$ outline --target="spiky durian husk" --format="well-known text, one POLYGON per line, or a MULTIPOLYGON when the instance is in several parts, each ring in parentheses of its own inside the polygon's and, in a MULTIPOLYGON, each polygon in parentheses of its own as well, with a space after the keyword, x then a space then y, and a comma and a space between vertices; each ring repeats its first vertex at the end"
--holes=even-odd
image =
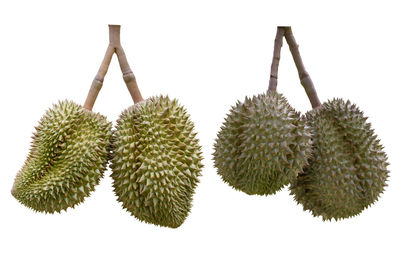
POLYGON ((118 120, 114 137, 112 161, 111 165, 114 190, 118 199, 129 212, 141 221, 174 228, 178 227, 183 223, 191 208, 192 196, 199 180, 196 178, 200 175, 202 167, 201 147, 193 129, 194 125, 191 121, 184 107, 178 104, 177 100, 171 100, 167 97, 162 96, 153 98, 140 102, 122 112, 118 120))
POLYGON ((366 118, 357 106, 341 99, 334 99, 325 103, 321 107, 306 114, 307 122, 312 129, 313 135, 313 155, 304 171, 291 186, 291 192, 297 202, 302 204, 305 210, 310 210, 314 216, 321 216, 323 220, 340 219, 351 217, 357 215, 376 201, 384 189, 389 173, 387 169, 388 164, 386 155, 370 124, 366 122, 366 118))
POLYGON ((299 115, 288 103, 283 95, 275 92, 269 92, 265 94, 260 94, 251 98, 246 98, 244 102, 238 102, 230 111, 218 134, 213 153, 215 166, 222 179, 234 188, 249 194, 255 194, 262 195, 273 194, 286 185, 301 172, 311 153, 311 132, 299 115))
POLYGON ((106 168, 108 159, 112 126, 105 117, 87 110, 71 101, 64 100, 60 102, 47 111, 40 121, 32 138, 33 139, 30 152, 21 170, 17 174, 12 190, 12 195, 24 205, 38 211, 51 213, 59 212, 82 202, 90 193, 98 183, 106 168))

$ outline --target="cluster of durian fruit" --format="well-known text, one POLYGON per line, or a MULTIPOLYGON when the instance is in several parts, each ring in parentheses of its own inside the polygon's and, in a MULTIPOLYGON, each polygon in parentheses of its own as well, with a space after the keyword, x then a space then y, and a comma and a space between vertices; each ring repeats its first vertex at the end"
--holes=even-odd
MULTIPOLYGON (((141 221, 171 228, 179 227, 189 214, 194 193, 203 166, 201 149, 191 120, 185 108, 174 99, 162 95, 143 100, 120 43, 119 25, 110 25, 110 43, 103 61, 83 106, 70 101, 62 101, 47 111, 40 121, 34 134, 30 152, 22 168, 17 174, 11 194, 24 205, 36 211, 50 213, 59 212, 83 202, 90 194, 103 176, 109 162, 112 172, 114 192, 124 208, 141 221), (124 79, 135 104, 122 112, 114 129, 106 117, 91 111, 100 90, 113 54, 117 54, 124 79)), ((387 158, 382 146, 366 118, 356 105, 341 99, 333 99, 321 105, 311 79, 305 69, 290 27, 278 27, 271 70, 270 83, 267 93, 247 98, 233 106, 218 134, 213 155, 214 163, 223 180, 234 188, 251 195, 271 195, 288 185, 296 201, 315 216, 321 216, 323 220, 342 219, 357 215, 376 201, 386 185, 389 172, 387 158), (303 86, 314 108, 303 116, 290 105, 284 96, 276 91, 280 51, 284 37, 289 45, 303 86)))
POLYGON ((137 87, 136 80, 131 71, 119 40, 120 26, 110 24, 110 43, 103 62, 90 90, 84 106, 68 101, 62 101, 52 107, 41 119, 34 134, 30 152, 22 168, 17 175, 11 192, 16 199, 26 206, 36 211, 50 213, 59 212, 82 202, 88 197, 103 176, 109 160, 112 173, 114 192, 124 208, 141 221, 161 226, 175 228, 180 226, 189 214, 194 191, 198 183, 202 167, 202 158, 201 147, 194 131, 194 126, 185 108, 174 99, 164 96, 158 96, 143 100, 137 87), (106 117, 91 111, 114 52, 117 54, 126 84, 136 104, 122 112, 114 129, 106 117))
POLYGON ((214 147, 213 160, 218 173, 224 181, 234 188, 251 195, 268 195, 273 194, 288 185, 293 198, 315 216, 319 216, 324 220, 337 220, 356 216, 376 201, 385 188, 389 173, 387 158, 382 146, 366 118, 356 105, 339 98, 320 104, 312 81, 305 69, 290 27, 278 27, 275 43, 273 62, 271 66, 270 86, 267 93, 248 98, 232 107, 219 132, 214 147), (276 92, 278 68, 283 37, 285 37, 299 72, 299 76, 314 109, 302 116, 291 107, 283 95, 276 92))

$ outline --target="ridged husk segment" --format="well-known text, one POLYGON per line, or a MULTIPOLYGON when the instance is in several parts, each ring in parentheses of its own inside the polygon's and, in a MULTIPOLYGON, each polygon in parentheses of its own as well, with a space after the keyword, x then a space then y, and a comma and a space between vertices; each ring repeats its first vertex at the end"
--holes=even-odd
POLYGON ((92 112, 73 102, 65 100, 60 102, 47 111, 40 121, 33 136, 30 152, 22 168, 17 175, 12 190, 12 195, 24 205, 38 211, 51 213, 59 212, 82 202, 90 193, 99 182, 106 168, 109 154, 112 125, 100 114, 92 112))
POLYGON ((386 155, 370 124, 366 122, 366 118, 357 106, 341 99, 334 99, 325 103, 321 107, 311 111, 306 114, 308 124, 311 128, 313 133, 313 155, 304 171, 290 187, 296 201, 302 204, 305 210, 310 210, 314 216, 321 216, 323 220, 340 219, 355 216, 375 202, 384 190, 389 173, 387 169, 388 164, 386 155))
POLYGON ((177 100, 171 100, 167 97, 159 96, 138 103, 123 111, 118 120, 114 137, 112 161, 111 165, 114 190, 118 199, 127 210, 138 219, 152 224, 174 228, 179 227, 184 221, 190 211, 193 193, 199 181, 198 177, 203 166, 201 162, 202 158, 199 142, 193 129, 194 125, 190 119, 184 107, 178 104, 177 100))
POLYGON ((273 194, 285 186, 301 172, 311 154, 311 134, 309 129, 296 111, 290 106, 283 95, 275 92, 269 92, 265 94, 260 94, 251 98, 246 98, 244 102, 237 102, 236 106, 232 107, 219 132, 214 146, 215 150, 213 154, 214 164, 223 180, 234 188, 250 195, 254 194, 263 195, 273 194))

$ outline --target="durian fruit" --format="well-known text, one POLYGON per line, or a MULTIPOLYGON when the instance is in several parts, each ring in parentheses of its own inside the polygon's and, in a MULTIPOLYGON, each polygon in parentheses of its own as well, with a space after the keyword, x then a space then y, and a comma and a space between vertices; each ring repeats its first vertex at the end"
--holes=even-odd
POLYGON ((190 211, 193 193, 199 181, 198 177, 203 166, 201 162, 202 158, 199 142, 193 130, 194 126, 184 107, 178 104, 177 100, 162 96, 157 96, 139 102, 123 111, 118 120, 113 140, 113 151, 111 163, 114 190, 118 199, 127 210, 138 219, 152 224, 174 228, 179 227, 184 221, 190 211))
POLYGON ((321 216, 323 220, 342 219, 357 215, 376 201, 384 189, 389 174, 387 158, 382 146, 366 118, 356 105, 341 99, 334 99, 321 105, 312 81, 303 64, 297 45, 290 27, 285 27, 285 37, 296 65, 301 82, 308 96, 313 109, 306 114, 307 125, 311 128, 313 145, 312 150, 312 156, 304 169, 292 183, 290 187, 291 193, 297 202, 302 204, 305 210, 309 210, 315 216, 321 216))
POLYGON ((178 104, 177 100, 162 96, 154 97, 144 100, 141 95, 134 75, 129 65, 124 51, 120 43, 119 32, 119 26, 110 26, 110 37, 114 36, 113 42, 125 82, 135 104, 122 112, 118 120, 112 143, 112 154, 111 165, 114 190, 118 199, 127 210, 138 219, 152 224, 174 228, 178 227, 183 223, 191 208, 191 204, 194 191, 199 181, 198 177, 203 166, 201 162, 202 158, 199 142, 193 129, 194 127, 184 107, 178 104))
POLYGON ((250 195, 254 194, 263 195, 273 194, 285 186, 301 172, 311 153, 311 136, 310 129, 301 118, 299 113, 291 107, 283 95, 270 90, 267 94, 260 94, 251 98, 246 98, 244 102, 237 102, 236 106, 232 107, 219 132, 214 146, 215 150, 213 154, 214 163, 218 173, 224 181, 234 188, 250 195))
POLYGON ((314 216, 321 216, 323 220, 340 219, 351 217, 357 215, 376 201, 384 189, 389 174, 387 158, 382 146, 366 118, 357 106, 341 99, 334 99, 325 103, 320 107, 306 113, 308 127, 312 128, 313 140, 313 155, 303 173, 291 184, 290 189, 296 201, 302 204, 305 210, 311 211, 314 216))
POLYGON ((275 193, 286 185, 301 172, 311 154, 311 135, 310 130, 298 113, 289 104, 284 96, 276 92, 278 68, 283 37, 285 33, 285 27, 277 27, 269 87, 267 93, 248 98, 232 107, 223 124, 215 142, 213 155, 214 165, 222 179, 231 186, 248 194, 266 195, 275 193))
POLYGON ((97 113, 92 112, 71 101, 61 101, 46 112, 40 121, 33 136, 30 152, 21 170, 17 174, 12 190, 12 195, 24 205, 36 211, 52 213, 59 212, 82 202, 90 193, 98 183, 104 172, 108 161, 110 140, 112 134, 111 129, 111 123, 107 121, 105 117, 97 113))
POLYGON ((21 170, 17 174, 12 190, 12 195, 23 204, 37 211, 52 213, 59 212, 82 202, 90 193, 99 182, 106 168, 110 155, 110 143, 112 135, 112 124, 103 116, 91 111, 101 88, 111 60, 116 49, 113 41, 117 36, 110 31, 110 43, 107 49, 103 60, 90 88, 88 95, 83 106, 67 100, 60 102, 47 111, 40 121, 33 136, 33 140, 30 152, 21 170))

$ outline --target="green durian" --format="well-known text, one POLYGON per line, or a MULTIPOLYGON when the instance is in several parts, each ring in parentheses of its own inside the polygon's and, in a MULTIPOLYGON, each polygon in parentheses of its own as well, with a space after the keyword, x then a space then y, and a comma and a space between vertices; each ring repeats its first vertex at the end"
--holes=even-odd
POLYGON ((306 113, 307 123, 313 132, 313 155, 303 173, 291 184, 290 189, 296 201, 302 204, 305 210, 309 210, 315 216, 321 216, 323 220, 340 219, 351 217, 357 215, 376 201, 386 185, 389 172, 387 168, 388 164, 386 155, 370 124, 357 106, 341 99, 334 99, 325 103, 320 107, 306 113))
POLYGON ((47 111, 40 121, 33 136, 30 152, 22 168, 17 175, 12 190, 12 195, 20 202, 36 211, 52 213, 59 212, 82 202, 90 193, 99 182, 107 166, 110 144, 110 139, 112 134, 111 123, 107 121, 105 117, 90 111, 71 101, 62 101, 55 105, 47 111))
POLYGON ((118 120, 113 140, 112 169, 113 187, 118 200, 133 215, 140 220, 157 225, 175 228, 182 224, 190 211, 193 193, 199 181, 197 177, 201 174, 202 164, 201 148, 193 130, 194 126, 184 107, 178 104, 177 100, 171 100, 167 97, 159 96, 138 103, 123 111, 118 120))
POLYGON ((294 179, 304 166, 311 154, 311 133, 309 128, 299 115, 289 104, 283 95, 273 91, 266 94, 260 94, 251 98, 246 98, 244 102, 237 102, 236 106, 232 107, 223 124, 218 134, 214 147, 213 160, 218 173, 224 181, 234 188, 249 194, 266 195, 275 193, 294 179))

